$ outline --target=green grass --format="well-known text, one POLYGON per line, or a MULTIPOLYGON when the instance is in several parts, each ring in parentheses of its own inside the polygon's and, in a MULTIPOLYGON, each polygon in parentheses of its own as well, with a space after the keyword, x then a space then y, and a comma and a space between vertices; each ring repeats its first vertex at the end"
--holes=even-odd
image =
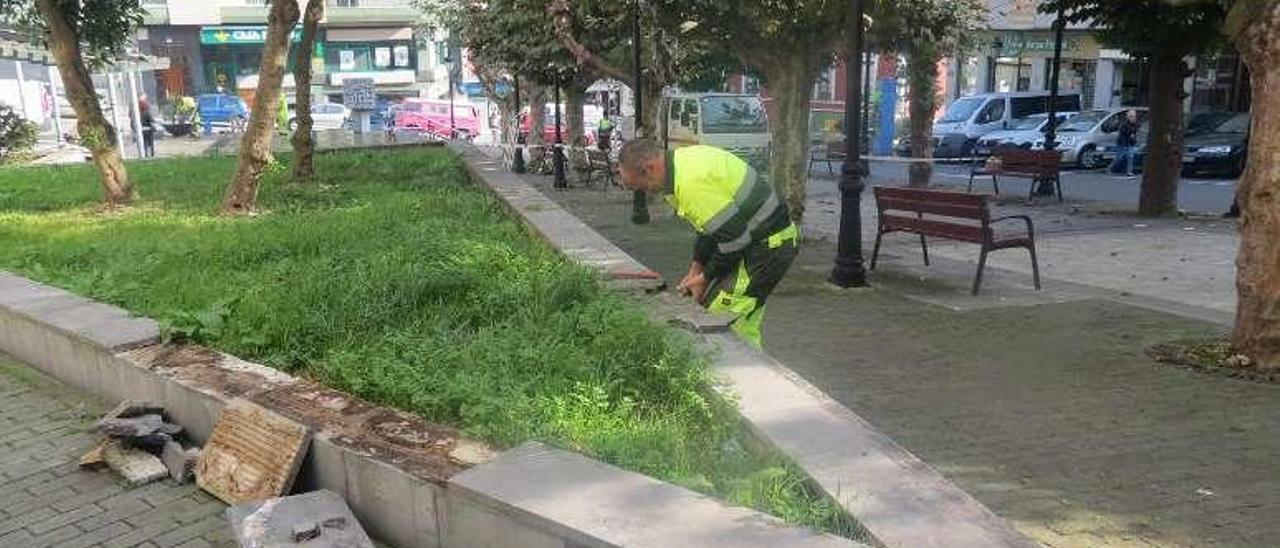
POLYGON ((287 185, 282 164, 267 175, 259 199, 264 215, 234 220, 212 214, 235 165, 232 158, 191 158, 132 163, 129 171, 142 199, 123 212, 101 212, 95 207, 101 193, 88 166, 0 170, 0 267, 156 318, 172 333, 272 367, 312 377, 366 398, 461 427, 469 434, 504 447, 536 438, 803 524, 853 536, 857 527, 833 504, 814 495, 792 467, 745 451, 735 412, 714 394, 704 358, 682 334, 651 321, 636 304, 601 289, 595 277, 532 240, 484 193, 466 183, 459 161, 443 149, 335 153, 317 157, 318 185, 287 185))

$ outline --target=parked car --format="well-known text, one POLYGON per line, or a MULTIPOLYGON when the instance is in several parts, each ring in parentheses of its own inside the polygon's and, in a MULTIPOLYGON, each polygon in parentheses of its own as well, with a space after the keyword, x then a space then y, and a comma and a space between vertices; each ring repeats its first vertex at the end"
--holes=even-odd
POLYGON ((249 119, 250 110, 244 100, 235 95, 221 94, 202 94, 197 97, 197 107, 200 118, 206 125, 242 125, 249 119))
MULTIPOLYGON (((1249 114, 1220 111, 1211 111, 1192 115, 1188 118, 1186 134, 1184 138, 1183 176, 1193 176, 1203 174, 1224 174, 1235 178, 1242 174, 1247 158, 1249 114)), ((1141 172, 1144 164, 1149 132, 1149 120, 1140 127, 1137 136, 1138 143, 1134 153, 1134 172, 1141 172)), ((1115 158, 1115 147, 1114 143, 1102 149, 1100 155, 1103 165, 1109 164, 1115 158)))
POLYGON ((1235 178, 1243 174, 1247 161, 1250 126, 1250 117, 1248 113, 1238 113, 1206 129, 1199 129, 1185 138, 1182 170, 1184 176, 1190 176, 1208 174, 1224 175, 1235 178))
MULTIPOLYGON (((1048 113, 1040 113, 1012 121, 1009 129, 990 133, 980 138, 974 153, 980 156, 990 155, 995 149, 1002 147, 1013 147, 1025 149, 1030 149, 1037 140, 1043 140, 1048 124, 1048 113)), ((1056 115, 1060 128, 1064 121, 1075 113, 1064 112, 1056 115)))
MULTIPOLYGON (((1009 129, 1015 121, 1034 114, 1049 112, 1050 92, 1001 92, 962 97, 953 102, 933 127, 932 136, 934 140, 934 156, 941 158, 970 156, 976 150, 979 138, 992 132, 1009 129)), ((1075 112, 1080 110, 1081 100, 1079 93, 1063 93, 1058 96, 1055 112, 1075 112)))
MULTIPOLYGON (((603 117, 603 110, 597 105, 583 105, 584 134, 589 144, 594 144, 596 139, 595 131, 600 121, 603 117)), ((555 143, 555 117, 554 104, 545 104, 544 109, 544 125, 543 138, 545 143, 555 143)), ((531 119, 530 121, 527 109, 521 113, 520 123, 519 138, 522 143, 526 142, 530 129, 531 119)), ((561 110, 561 125, 562 137, 567 144, 567 122, 564 110, 561 110)), ((561 108, 567 108, 564 104, 561 108)))
POLYGON ((406 99, 396 108, 395 125, 398 129, 422 131, 443 138, 450 138, 453 127, 453 137, 465 140, 473 138, 479 134, 481 121, 479 111, 476 107, 464 102, 454 103, 452 118, 450 114, 450 105, 449 101, 413 99, 406 99))
MULTIPOLYGON (((352 111, 342 104, 334 103, 313 103, 310 109, 313 122, 313 130, 319 130, 340 129, 345 127, 352 111)), ((288 124, 290 131, 296 129, 297 125, 296 112, 290 112, 288 124)))
MULTIPOLYGON (((1078 113, 1070 118, 1058 128, 1057 139, 1063 162, 1084 169, 1102 167, 1103 163, 1099 151, 1103 148, 1115 144, 1121 124, 1130 109, 1137 112, 1139 125, 1148 118, 1148 110, 1144 107, 1123 107, 1119 108, 1088 110, 1078 113)), ((1033 149, 1042 150, 1044 146, 1044 139, 1042 135, 1033 145, 1033 149)))

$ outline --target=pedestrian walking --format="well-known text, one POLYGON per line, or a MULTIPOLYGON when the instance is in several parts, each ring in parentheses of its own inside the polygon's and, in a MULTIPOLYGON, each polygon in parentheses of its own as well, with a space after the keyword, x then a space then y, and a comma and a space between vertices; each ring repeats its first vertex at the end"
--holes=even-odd
POLYGON ((142 131, 143 149, 144 157, 155 157, 154 139, 155 133, 155 120, 146 94, 140 94, 138 101, 138 109, 142 131))
POLYGON ((1134 154, 1137 143, 1138 121, 1137 111, 1130 109, 1122 120, 1118 132, 1116 147, 1116 156, 1110 168, 1111 173, 1120 173, 1130 177, 1134 176, 1134 154))
POLYGON ((663 194, 679 216, 691 224, 697 233, 692 259, 688 272, 677 286, 681 292, 694 298, 710 312, 736 314, 733 329, 757 347, 762 345, 762 324, 766 300, 787 271, 798 253, 799 231, 790 219, 786 205, 771 185, 760 177, 752 167, 728 151, 709 146, 690 146, 667 152, 653 139, 638 139, 623 144, 619 160, 622 184, 627 189, 663 194))

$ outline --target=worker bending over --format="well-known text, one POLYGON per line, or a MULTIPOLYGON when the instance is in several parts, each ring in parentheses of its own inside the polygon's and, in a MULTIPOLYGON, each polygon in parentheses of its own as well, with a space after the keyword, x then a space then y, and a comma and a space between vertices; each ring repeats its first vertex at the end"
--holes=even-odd
POLYGON ((712 313, 735 313, 734 330, 758 347, 762 346, 762 326, 765 301, 787 271, 797 254, 799 233, 790 220, 786 205, 771 186, 749 165, 731 153, 711 146, 689 146, 668 152, 651 139, 629 141, 621 150, 619 159, 622 183, 627 189, 664 194, 679 216, 692 224, 697 233, 691 266, 677 287, 681 292, 696 299, 712 313))

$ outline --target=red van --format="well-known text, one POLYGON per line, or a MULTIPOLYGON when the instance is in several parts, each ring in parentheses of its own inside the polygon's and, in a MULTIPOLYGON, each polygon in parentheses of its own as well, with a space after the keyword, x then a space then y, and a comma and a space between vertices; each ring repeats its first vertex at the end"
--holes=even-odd
POLYGON ((480 114, 478 108, 466 103, 454 103, 453 108, 453 118, 450 117, 450 105, 449 101, 414 99, 406 99, 396 107, 395 126, 399 129, 422 131, 443 138, 450 138, 450 127, 454 128, 454 137, 466 140, 472 139, 480 133, 480 114))

